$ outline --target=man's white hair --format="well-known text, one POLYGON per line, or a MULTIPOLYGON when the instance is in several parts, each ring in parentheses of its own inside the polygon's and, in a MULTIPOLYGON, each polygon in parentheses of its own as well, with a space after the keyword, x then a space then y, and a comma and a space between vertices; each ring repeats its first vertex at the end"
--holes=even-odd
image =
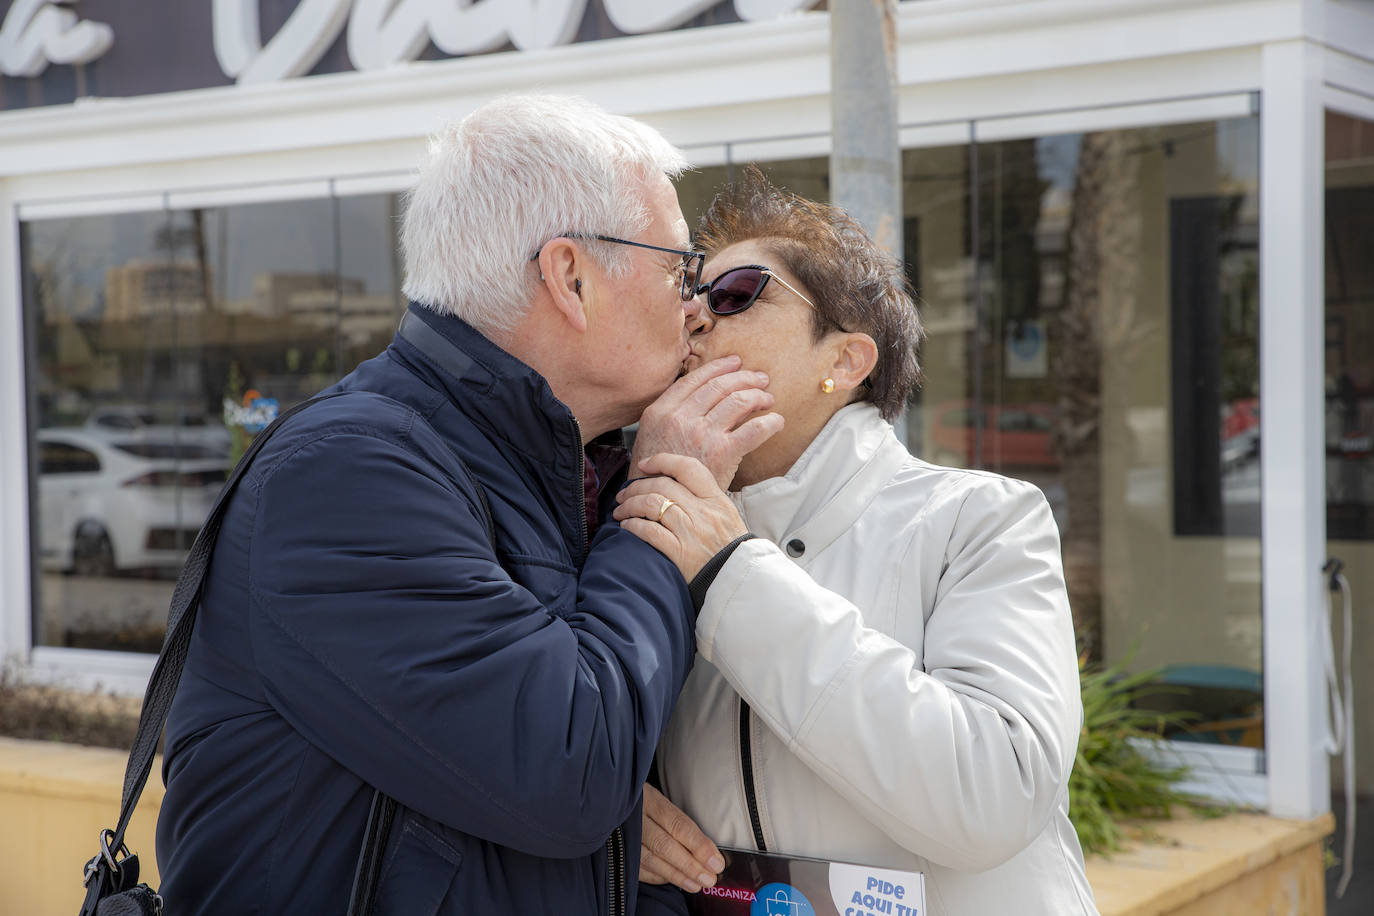
MULTIPOLYGON (((644 181, 656 173, 675 178, 688 166, 684 156, 654 129, 630 118, 612 115, 584 98, 547 95, 515 95, 493 100, 431 138, 428 159, 407 199, 401 236, 406 278, 403 290, 409 298, 440 313, 457 316, 486 334, 509 332, 528 309, 540 273, 529 257, 552 238, 567 234, 611 236, 634 240, 652 221, 644 196, 644 181)), ((591 242, 589 252, 613 276, 622 275, 630 263, 627 246, 591 242)))

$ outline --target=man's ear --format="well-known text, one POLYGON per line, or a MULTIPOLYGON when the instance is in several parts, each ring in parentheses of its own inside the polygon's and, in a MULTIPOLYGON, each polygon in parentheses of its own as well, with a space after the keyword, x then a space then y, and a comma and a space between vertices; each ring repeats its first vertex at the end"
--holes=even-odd
POLYGON ((540 252, 538 263, 543 287, 549 296, 554 307, 579 334, 587 330, 587 320, 582 295, 582 274, 590 263, 585 254, 572 240, 560 237, 552 240, 544 245, 540 252))
POLYGON ((860 386, 869 377, 876 366, 878 354, 876 344, 869 335, 858 332, 842 334, 836 344, 835 357, 830 370, 837 391, 848 392, 860 386))

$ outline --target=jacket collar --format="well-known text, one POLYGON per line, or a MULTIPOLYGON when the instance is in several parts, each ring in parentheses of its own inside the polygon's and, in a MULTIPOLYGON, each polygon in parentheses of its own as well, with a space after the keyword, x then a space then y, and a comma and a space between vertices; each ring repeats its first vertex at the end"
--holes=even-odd
POLYGON ((730 494, 752 532, 781 545, 798 538, 806 545, 806 558, 813 556, 854 524, 879 491, 910 456, 873 404, 857 403, 843 407, 828 422, 785 475, 765 480, 730 494))
MULTIPOLYGON (((391 347, 425 380, 444 393, 457 408, 485 430, 487 434, 534 461, 558 466, 580 453, 580 428, 570 409, 555 396, 544 377, 459 318, 443 315, 411 302, 391 347)), ((574 470, 580 480, 582 469, 580 464, 574 470)))

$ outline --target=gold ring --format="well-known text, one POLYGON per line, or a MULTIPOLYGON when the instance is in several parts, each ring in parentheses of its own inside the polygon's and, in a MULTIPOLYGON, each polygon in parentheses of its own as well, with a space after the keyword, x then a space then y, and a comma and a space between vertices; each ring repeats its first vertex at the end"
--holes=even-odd
POLYGON ((676 502, 670 498, 665 497, 661 505, 660 510, 655 521, 661 524, 664 516, 668 509, 676 505, 676 502))

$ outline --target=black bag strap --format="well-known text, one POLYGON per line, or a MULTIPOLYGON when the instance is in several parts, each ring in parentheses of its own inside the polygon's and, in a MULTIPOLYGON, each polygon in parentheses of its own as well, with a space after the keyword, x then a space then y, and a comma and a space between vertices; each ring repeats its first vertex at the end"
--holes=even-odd
POLYGON ((119 817, 115 829, 102 830, 100 837, 101 850, 85 867, 86 899, 81 911, 84 916, 95 913, 103 897, 124 887, 121 863, 136 863, 136 857, 129 854, 123 837, 148 779, 155 752, 185 665, 208 565, 230 499, 252 461, 272 434, 288 419, 313 404, 339 395, 342 392, 310 399, 284 412, 255 437, 232 471, 196 537, 176 583, 169 608, 166 636, 147 686, 133 745, 126 766, 119 817))
MULTIPOLYGON (((111 879, 118 868, 118 853, 125 850, 124 835, 151 772, 153 759, 185 665, 208 566, 229 501, 249 466, 270 437, 290 418, 310 406, 348 392, 337 392, 308 400, 285 411, 255 437, 231 473, 195 539, 176 584, 170 604, 166 636, 147 687, 133 744, 126 767, 119 817, 115 829, 101 832, 101 851, 87 866, 86 882, 89 887, 96 871, 106 873, 96 886, 117 886, 111 879)), ((361 849, 348 911, 349 916, 360 916, 370 911, 380 872, 381 860, 397 803, 383 792, 375 790, 361 849)), ((469 472, 493 546, 495 542, 494 522, 483 486, 469 472)), ((467 471, 466 465, 454 449, 454 455, 467 471)))
POLYGON ((166 636, 146 689, 139 722, 127 765, 122 794, 120 814, 110 845, 115 850, 122 847, 128 824, 150 774, 153 758, 185 665, 210 558, 230 499, 248 468, 265 443, 287 420, 308 407, 341 394, 337 392, 303 402, 282 413, 253 440, 233 470, 196 537, 177 581, 170 604, 166 636))

